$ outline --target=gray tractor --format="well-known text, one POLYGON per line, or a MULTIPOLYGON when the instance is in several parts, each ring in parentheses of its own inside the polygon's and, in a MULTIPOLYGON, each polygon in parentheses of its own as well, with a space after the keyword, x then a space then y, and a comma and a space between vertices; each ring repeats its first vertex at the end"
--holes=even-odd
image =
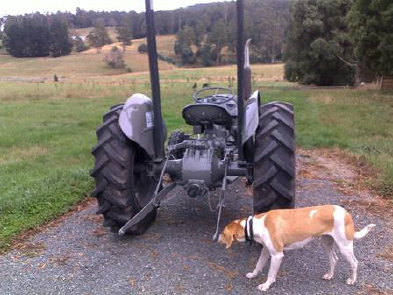
POLYGON ((182 113, 185 122, 193 127, 193 134, 186 134, 180 131, 173 132, 169 137, 165 152, 166 128, 161 113, 161 103, 153 11, 151 0, 146 0, 146 16, 147 38, 152 96, 153 100, 142 94, 134 94, 123 104, 113 106, 103 117, 103 123, 97 130, 97 144, 92 150, 95 160, 95 166, 90 175, 95 179, 95 189, 93 193, 98 202, 98 213, 104 216, 104 226, 121 235, 128 234, 142 234, 155 219, 158 207, 164 198, 175 186, 181 185, 190 198, 202 198, 211 191, 221 188, 219 197, 216 230, 213 238, 217 239, 221 214, 225 198, 226 186, 238 177, 244 177, 253 188, 253 209, 255 214, 278 208, 293 208, 295 203, 295 138, 293 105, 282 102, 261 103, 259 90, 251 93, 251 74, 248 55, 249 41, 243 43, 243 0, 237 0, 237 69, 238 83, 237 96, 231 89, 220 87, 212 87, 202 88, 193 95, 194 103, 184 106, 182 113))

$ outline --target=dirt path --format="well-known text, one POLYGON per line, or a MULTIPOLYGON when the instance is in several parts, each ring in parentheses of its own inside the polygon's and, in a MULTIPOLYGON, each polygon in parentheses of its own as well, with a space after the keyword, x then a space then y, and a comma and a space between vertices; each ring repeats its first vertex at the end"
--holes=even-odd
MULTIPOLYGON (((259 294, 255 287, 266 279, 267 268, 261 276, 253 280, 246 279, 244 274, 253 269, 261 249, 256 245, 237 244, 229 250, 211 240, 215 225, 215 214, 211 213, 205 201, 189 199, 180 187, 161 208, 155 223, 143 236, 121 238, 102 229, 100 216, 95 215, 95 204, 91 204, 27 239, 22 245, 0 257, 0 294, 259 294)), ((352 213, 358 229, 370 223, 378 224, 375 230, 363 239, 355 242, 355 253, 360 263, 357 284, 351 287, 344 285, 350 268, 340 256, 334 279, 328 282, 321 279, 327 268, 328 262, 319 242, 310 243, 303 249, 286 253, 277 281, 267 294, 393 294, 393 245, 392 208, 384 200, 357 186, 359 171, 350 167, 336 157, 325 153, 300 151, 298 155, 297 206, 303 206, 332 203, 342 205, 352 213)), ((224 222, 250 214, 252 199, 247 194, 241 183, 237 182, 230 187, 224 222)))

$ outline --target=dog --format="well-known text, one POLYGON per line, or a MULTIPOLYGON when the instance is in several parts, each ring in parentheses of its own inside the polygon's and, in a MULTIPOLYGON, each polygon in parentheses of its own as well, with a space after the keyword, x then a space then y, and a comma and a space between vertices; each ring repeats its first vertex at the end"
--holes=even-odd
POLYGON ((341 253, 349 263, 351 267, 351 275, 346 282, 349 285, 353 285, 357 278, 357 272, 358 262, 353 252, 353 240, 363 238, 376 224, 369 224, 360 231, 355 232, 352 216, 342 207, 335 205, 324 205, 322 206, 307 207, 294 209, 286 209, 272 210, 268 212, 233 221, 227 225, 219 236, 218 241, 229 248, 234 241, 242 242, 247 241, 254 241, 263 245, 263 249, 253 272, 247 273, 246 277, 250 279, 254 278, 260 273, 271 256, 271 261, 267 279, 265 283, 259 285, 257 288, 262 291, 267 291, 271 285, 275 280, 284 255, 284 251, 301 248, 314 239, 321 237, 322 242, 329 259, 330 265, 328 272, 323 277, 324 281, 332 279, 338 258, 334 248, 334 244, 338 247, 341 253))

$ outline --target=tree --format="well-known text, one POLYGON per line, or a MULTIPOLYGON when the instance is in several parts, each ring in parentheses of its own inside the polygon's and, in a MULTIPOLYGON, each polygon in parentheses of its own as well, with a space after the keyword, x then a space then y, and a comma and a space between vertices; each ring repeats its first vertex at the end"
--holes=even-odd
POLYGON ((291 3, 290 24, 288 35, 287 47, 285 53, 285 75, 288 80, 305 84, 328 85, 352 85, 354 82, 354 68, 345 61, 353 60, 353 49, 351 44, 345 19, 350 7, 352 0, 295 0, 291 3))
POLYGON ((112 68, 123 68, 125 67, 125 63, 123 57, 123 53, 115 46, 113 46, 110 52, 105 56, 104 60, 108 66, 109 66, 112 68))
POLYGON ((4 34, 1 28, 2 28, 4 23, 4 19, 0 17, 0 48, 2 48, 2 44, 4 36, 4 34))
POLYGON ((8 53, 15 57, 22 57, 26 56, 25 43, 24 39, 25 35, 22 24, 22 20, 15 17, 11 17, 13 18, 9 18, 5 27, 4 45, 8 53))
POLYGON ((50 26, 50 55, 53 57, 57 57, 70 54, 73 45, 69 37, 68 28, 67 24, 59 18, 54 18, 50 26))
POLYGON ((176 34, 176 41, 174 47, 175 54, 180 56, 183 64, 194 64, 196 60, 195 54, 194 53, 191 48, 194 32, 193 28, 189 26, 186 26, 176 34))
POLYGON ((213 63, 213 59, 211 45, 207 43, 205 43, 202 48, 201 51, 201 60, 202 64, 204 67, 208 67, 212 65, 213 63))
POLYGON ((103 22, 101 21, 97 21, 95 26, 93 29, 87 36, 88 41, 90 46, 96 48, 97 52, 98 53, 99 53, 102 47, 107 44, 111 44, 112 42, 105 27, 103 22))
POLYGON ((77 6, 76 11, 74 18, 74 22, 76 27, 81 28, 91 27, 92 25, 92 20, 89 16, 87 12, 78 7, 77 6))
POLYGON ((76 52, 81 52, 86 50, 90 47, 86 46, 86 45, 83 40, 79 35, 76 35, 74 40, 74 44, 76 52))
POLYGON ((118 41, 122 43, 123 53, 125 52, 126 48, 127 45, 131 45, 132 36, 132 32, 131 23, 127 20, 129 19, 124 18, 122 22, 121 26, 117 27, 116 30, 118 35, 117 36, 118 41))
POLYGON ((353 42, 356 56, 361 64, 372 71, 376 76, 393 75, 393 4, 391 0, 355 0, 348 16, 348 21, 353 42))
POLYGON ((36 13, 35 14, 15 17, 8 17, 4 28, 5 36, 4 40, 6 49, 12 56, 19 57, 41 57, 49 55, 49 38, 50 38, 48 22, 46 16, 36 13))
POLYGON ((210 44, 214 44, 215 48, 216 56, 216 65, 220 65, 221 61, 221 52, 223 47, 227 44, 228 38, 228 27, 224 20, 220 19, 221 20, 218 20, 213 29, 211 33, 209 34, 208 39, 210 44))

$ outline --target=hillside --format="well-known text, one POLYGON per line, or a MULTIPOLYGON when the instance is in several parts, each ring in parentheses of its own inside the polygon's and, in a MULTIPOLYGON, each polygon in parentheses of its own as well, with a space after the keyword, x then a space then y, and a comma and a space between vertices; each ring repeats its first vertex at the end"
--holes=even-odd
MULTIPOLYGON (((0 55, 0 80, 27 80, 31 79, 40 81, 53 79, 53 75, 55 74, 62 79, 66 79, 77 76, 102 76, 115 75, 125 73, 125 69, 111 69, 104 64, 103 59, 106 53, 115 45, 120 47, 122 46, 118 43, 105 46, 98 55, 95 49, 91 49, 81 53, 72 53, 71 55, 57 58, 48 57, 38 58, 15 58, 8 55, 0 55)), ((146 43, 146 39, 137 39, 133 41, 132 45, 127 47, 124 58, 127 66, 131 68, 133 72, 142 72, 148 70, 148 61, 147 54, 142 54, 138 53, 137 49, 140 44, 146 43)), ((158 52, 166 55, 171 52, 176 38, 173 36, 157 36, 157 42, 158 52)), ((159 66, 160 70, 167 70, 177 68, 175 66, 166 62, 159 61, 159 66)), ((80 29, 88 32, 88 29, 80 29)), ((84 34, 78 33, 82 36, 84 34)))

